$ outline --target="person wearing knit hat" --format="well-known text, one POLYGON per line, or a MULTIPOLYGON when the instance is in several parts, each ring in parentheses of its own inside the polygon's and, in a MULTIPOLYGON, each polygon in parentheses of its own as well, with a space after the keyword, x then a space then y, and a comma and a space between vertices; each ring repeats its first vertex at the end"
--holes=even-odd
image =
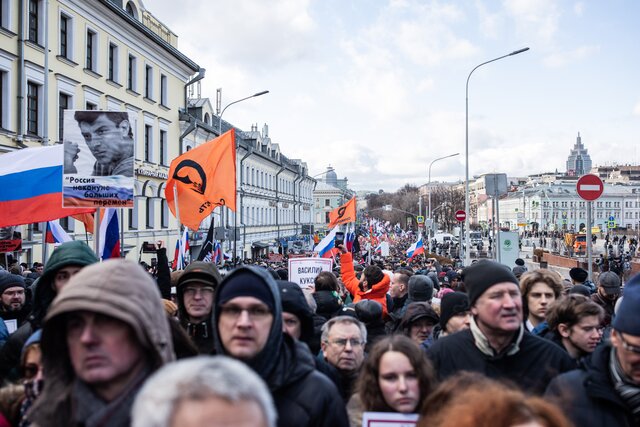
POLYGON ((469 300, 466 294, 459 292, 453 292, 443 296, 440 306, 440 322, 439 322, 441 330, 440 337, 445 336, 469 328, 471 315, 469 300))
POLYGON ((241 361, 250 367, 266 382, 273 397, 278 415, 278 426, 301 426, 318 425, 318 419, 321 426, 348 426, 347 414, 335 384, 326 376, 316 370, 313 356, 306 345, 283 332, 283 311, 281 293, 275 280, 265 268, 243 266, 230 271, 224 278, 216 290, 213 314, 215 354, 228 356, 241 361))
POLYGON ((589 364, 581 364, 581 368, 559 376, 551 382, 545 394, 552 399, 561 399, 565 413, 576 426, 640 426, 640 316, 640 275, 636 275, 625 287, 624 295, 612 324, 611 338, 596 348, 591 355, 589 364))
POLYGON ((25 322, 30 311, 30 305, 26 303, 26 287, 24 278, 22 276, 9 273, 0 273, 0 321, 2 320, 13 325, 10 332, 13 332, 25 322))
POLYGON ((593 282, 589 280, 588 272, 582 268, 578 267, 574 267, 569 270, 569 275, 572 282, 575 285, 581 284, 587 286, 592 294, 596 292, 596 287, 593 282))
POLYGON ((596 293, 591 295, 592 300, 603 308, 605 312, 605 317, 603 322, 603 326, 608 327, 611 323, 614 313, 615 305, 621 294, 621 281, 619 276, 615 273, 611 271, 607 271, 600 274, 598 278, 598 285, 596 293))
POLYGON ((201 261, 194 261, 188 265, 179 277, 176 284, 176 300, 178 308, 178 320, 198 349, 199 354, 212 354, 214 349, 213 340, 213 331, 211 321, 211 315, 213 308, 213 296, 215 291, 222 279, 214 263, 201 261))
POLYGON ((523 321, 522 300, 518 282, 509 267, 490 260, 481 260, 466 268, 462 274, 467 289, 472 315, 470 322, 470 328, 438 339, 427 351, 441 380, 446 378, 462 370, 477 371, 494 378, 512 381, 518 384, 527 392, 542 394, 553 376, 576 367, 574 361, 561 349, 554 344, 525 332, 523 321))

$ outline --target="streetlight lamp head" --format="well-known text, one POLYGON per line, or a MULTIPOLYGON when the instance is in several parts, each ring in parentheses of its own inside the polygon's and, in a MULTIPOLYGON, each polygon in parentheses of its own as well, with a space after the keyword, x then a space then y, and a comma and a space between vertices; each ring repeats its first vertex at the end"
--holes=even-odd
POLYGON ((262 91, 257 93, 252 96, 255 97, 256 97, 269 93, 269 90, 264 90, 266 91, 262 91))
POLYGON ((521 53, 522 53, 529 50, 530 49, 529 47, 525 47, 525 48, 520 49, 513 52, 508 55, 510 56, 515 55, 521 53))

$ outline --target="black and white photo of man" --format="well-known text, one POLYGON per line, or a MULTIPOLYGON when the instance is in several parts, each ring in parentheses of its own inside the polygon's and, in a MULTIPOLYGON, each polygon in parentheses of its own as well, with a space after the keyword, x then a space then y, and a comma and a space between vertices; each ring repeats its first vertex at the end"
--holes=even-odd
POLYGON ((80 172, 76 163, 82 150, 78 142, 65 138, 64 145, 65 149, 64 168, 64 174, 74 174, 78 173, 95 176, 112 176, 117 175, 129 177, 133 177, 134 165, 134 144, 132 128, 128 113, 124 112, 102 111, 74 111, 73 116, 88 147, 95 161, 90 172, 88 168, 84 170, 84 166, 80 164, 80 172))

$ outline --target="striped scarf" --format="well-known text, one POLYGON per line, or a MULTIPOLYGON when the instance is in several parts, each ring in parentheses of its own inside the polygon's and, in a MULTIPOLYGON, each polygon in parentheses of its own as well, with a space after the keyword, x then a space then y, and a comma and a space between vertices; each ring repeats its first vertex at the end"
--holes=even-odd
POLYGON ((611 349, 610 361, 609 365, 611 376, 613 380, 616 392, 631 410, 636 421, 636 425, 640 425, 640 387, 634 383, 632 381, 624 372, 621 367, 617 357, 615 348, 613 346, 611 349))

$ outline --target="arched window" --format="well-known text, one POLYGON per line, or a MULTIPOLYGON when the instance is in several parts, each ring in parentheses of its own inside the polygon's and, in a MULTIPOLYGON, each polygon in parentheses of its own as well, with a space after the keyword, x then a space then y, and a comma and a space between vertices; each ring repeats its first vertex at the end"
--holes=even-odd
POLYGON ((128 1, 125 7, 126 12, 131 16, 136 19, 138 19, 138 13, 137 9, 135 5, 132 1, 128 1))
POLYGON ((211 124, 210 121, 210 117, 209 113, 205 113, 204 117, 204 121, 205 123, 210 125, 211 124))

